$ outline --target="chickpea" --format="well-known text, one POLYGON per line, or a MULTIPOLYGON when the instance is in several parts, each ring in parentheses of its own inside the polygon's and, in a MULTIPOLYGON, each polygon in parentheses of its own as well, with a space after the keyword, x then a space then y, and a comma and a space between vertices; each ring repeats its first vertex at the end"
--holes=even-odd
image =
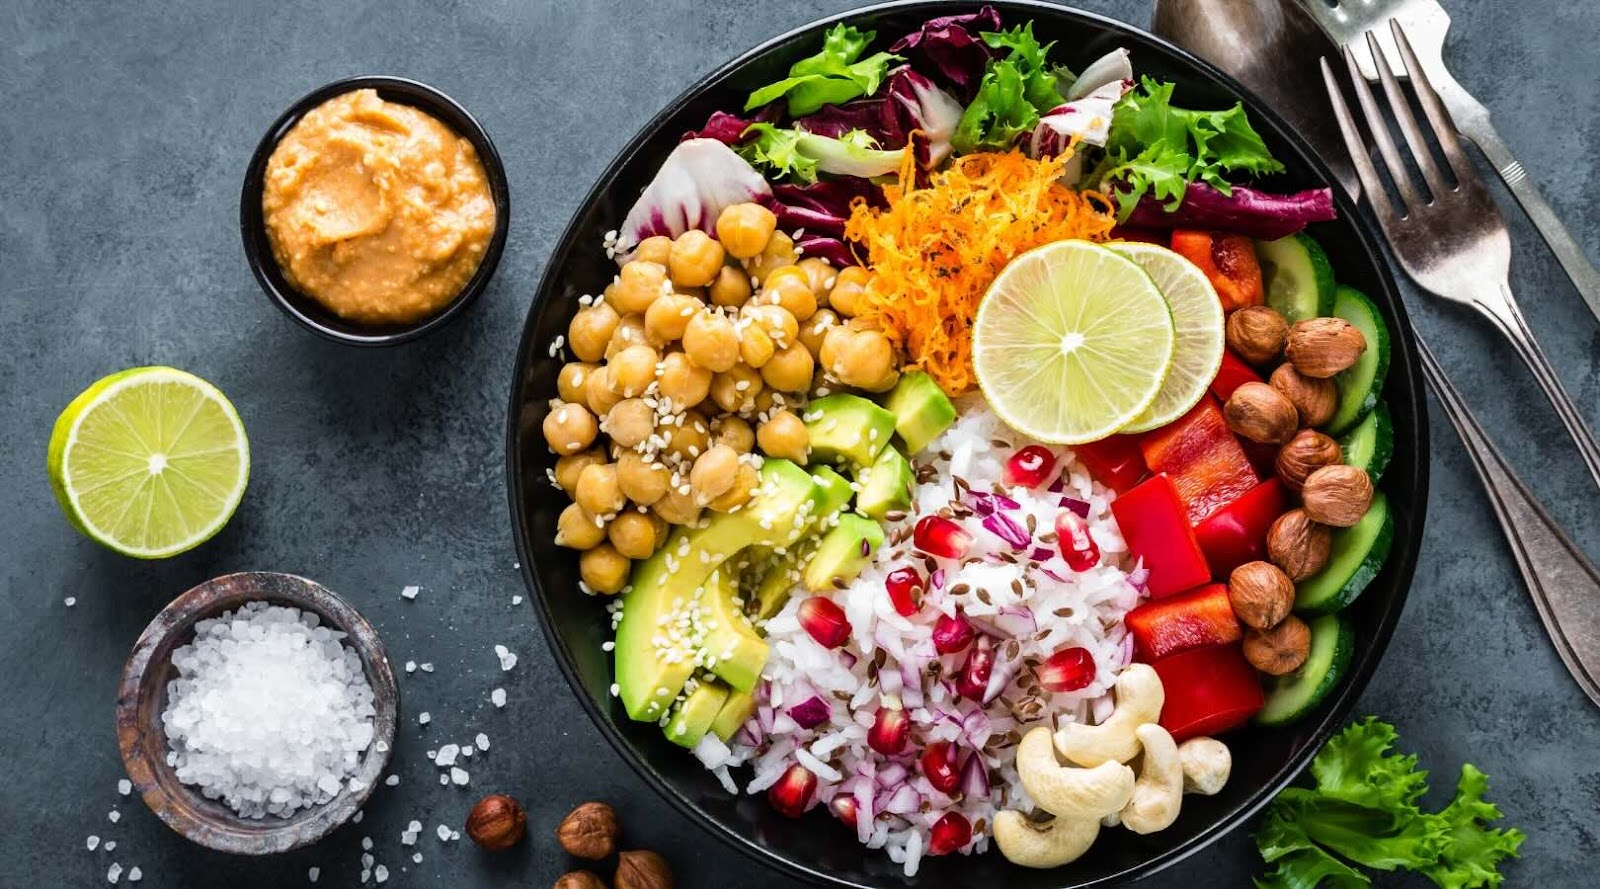
POLYGON ((840 324, 840 319, 831 309, 821 308, 801 326, 798 335, 798 339, 815 358, 820 352, 822 342, 828 330, 840 324))
POLYGON ((670 533, 670 526, 667 522, 654 512, 643 513, 650 521, 655 538, 655 548, 659 549, 666 541, 670 533))
POLYGON ((656 545, 656 531, 649 517, 642 513, 630 510, 621 514, 610 524, 607 535, 610 543, 618 553, 630 559, 646 559, 654 552, 656 545))
POLYGON ((750 410, 753 406, 755 397, 760 394, 763 388, 762 376, 759 372, 743 364, 739 364, 725 372, 716 375, 712 380, 710 395, 713 401, 725 411, 736 413, 750 410))
POLYGON ((643 317, 638 314, 631 314, 622 317, 612 335, 611 339, 607 345, 604 356, 608 361, 620 352, 630 346, 647 344, 647 338, 644 332, 643 317))
POLYGON ((895 372, 893 347, 882 333, 877 331, 858 331, 843 326, 830 329, 826 334, 820 352, 821 363, 828 372, 847 385, 865 388, 881 385, 882 381, 895 372))
POLYGON ((662 359, 658 385, 660 395, 671 400, 674 408, 678 409, 694 407, 704 401, 708 394, 713 375, 710 370, 695 366, 685 352, 671 352, 662 359))
POLYGON ((764 282, 770 274, 782 267, 794 265, 799 258, 791 236, 780 231, 776 231, 758 256, 743 260, 743 264, 750 275, 759 283, 764 282))
POLYGON ((562 403, 551 411, 543 420, 542 429, 548 445, 557 454, 562 456, 574 454, 588 447, 594 440, 598 431, 598 425, 594 415, 581 405, 572 403, 562 403))
POLYGON ((708 289, 709 298, 713 304, 724 307, 741 307, 752 297, 753 289, 749 274, 739 267, 725 265, 708 289))
POLYGON ((643 313, 652 303, 666 292, 667 268, 659 263, 641 261, 636 259, 623 265, 617 278, 616 285, 609 298, 618 312, 624 315, 643 313))
POLYGON ((620 511, 627 504, 618 484, 615 466, 611 464, 595 464, 587 467, 580 473, 574 495, 574 502, 591 515, 606 518, 620 511))
POLYGON ((662 498, 669 491, 670 473, 666 467, 633 451, 624 451, 617 459, 616 472, 619 489, 628 499, 642 506, 650 506, 662 498))
POLYGON ((859 388, 874 393, 886 392, 894 388, 900 378, 899 370, 891 367, 887 372, 875 380, 861 384, 859 388))
POLYGON ((616 404, 607 415, 604 422, 605 430, 615 444, 625 449, 631 449, 643 442, 654 432, 656 417, 655 410, 639 398, 628 398, 616 404))
POLYGON ((606 302, 598 302, 579 309, 568 326, 567 344, 579 360, 585 362, 597 362, 604 356, 607 346, 620 321, 620 317, 614 308, 606 302))
POLYGON ((752 323, 739 330, 740 344, 740 354, 745 363, 753 368, 759 368, 772 358, 775 348, 771 338, 767 334, 764 328, 752 323))
POLYGON ((797 392, 804 391, 812 377, 815 365, 815 361, 811 352, 802 343, 796 343, 777 353, 773 357, 761 370, 762 379, 773 389, 788 392, 797 392))
POLYGON ((856 317, 868 309, 867 288, 871 276, 867 269, 858 266, 852 266, 840 271, 836 277, 834 285, 828 296, 828 304, 842 317, 856 317))
POLYGON ((672 246, 668 266, 670 276, 674 285, 681 287, 702 287, 711 283, 723 266, 725 255, 723 246, 703 231, 692 229, 677 237, 672 246))
POLYGON ((697 410, 684 412, 682 423, 661 430, 667 436, 666 453, 681 460, 693 460, 709 446, 709 427, 704 417, 697 410))
POLYGON ((720 213, 715 225, 717 237, 728 254, 738 259, 746 259, 756 256, 762 252, 776 229, 777 222, 775 214, 767 208, 753 202, 747 202, 727 207, 720 213))
POLYGON ((557 483, 570 497, 576 489, 577 482, 583 469, 592 464, 604 464, 606 460, 602 452, 597 448, 575 454, 561 457, 555 462, 554 473, 557 483))
POLYGON ((733 486, 739 464, 739 454, 730 447, 723 445, 716 445, 709 448, 696 459, 689 474, 691 490, 701 504, 709 503, 733 486))
POLYGON ((625 398, 643 395, 650 384, 655 381, 657 364, 660 360, 660 355, 651 347, 643 344, 629 345, 611 359, 609 366, 613 376, 613 380, 625 398))
POLYGON ((663 266, 667 266, 673 239, 664 235, 655 235, 647 238, 640 242, 635 250, 632 260, 637 261, 653 262, 663 266))
POLYGON ((775 411, 757 430, 756 438, 761 451, 769 457, 788 459, 803 466, 806 462, 809 446, 809 433, 803 421, 792 412, 787 410, 775 411))
POLYGON ((769 304, 748 305, 741 313, 751 321, 752 325, 761 327, 773 342, 775 347, 780 349, 785 348, 797 341, 799 325, 792 313, 782 306, 769 304))
POLYGON ((590 410, 597 415, 606 415, 622 398, 615 381, 614 374, 610 367, 602 365, 585 379, 585 400, 590 410))
POLYGON ((755 445, 754 430, 746 420, 735 416, 721 416, 711 423, 712 435, 711 441, 713 445, 720 445, 729 447, 739 454, 749 453, 755 445))
POLYGON ((702 300, 690 295, 674 293, 663 296, 650 305, 644 316, 645 332, 650 342, 662 346, 682 338, 689 321, 703 306, 702 300))
POLYGON ((761 303, 782 306, 799 322, 805 321, 817 310, 818 304, 805 271, 797 266, 786 266, 771 273, 762 283, 763 289, 759 299, 761 303))
POLYGON ((583 583, 595 593, 608 595, 620 592, 627 580, 631 566, 631 562, 608 543, 603 543, 582 553, 579 558, 580 575, 583 583))
POLYGON ((826 306, 828 292, 835 281, 838 271, 829 260, 818 257, 807 257, 800 260, 796 265, 805 272, 819 306, 826 306))
POLYGON ((577 362, 569 362, 562 367, 557 379, 558 396, 563 402, 586 403, 585 381, 588 375, 596 370, 599 365, 593 363, 577 362))
POLYGON ((754 417, 758 419, 770 415, 775 408, 780 410, 788 406, 788 401, 781 392, 771 388, 765 388, 753 401, 750 410, 743 412, 744 416, 754 417))
POLYGON ((739 341, 737 333, 731 320, 719 311, 701 311, 689 320, 683 339, 685 352, 696 365, 716 373, 726 371, 737 363, 739 356, 739 341))
POLYGON ((670 525, 688 525, 698 521, 703 507, 691 494, 676 489, 672 489, 651 507, 652 513, 670 525))
POLYGON ((560 546, 581 550, 588 550, 598 545, 606 539, 607 533, 605 524, 587 513, 575 503, 571 503, 563 509, 558 518, 555 543, 560 546))
POLYGON ((733 485, 725 492, 708 504, 711 509, 718 512, 729 512, 744 505, 752 498, 759 483, 759 475, 756 469, 747 463, 740 462, 733 485))

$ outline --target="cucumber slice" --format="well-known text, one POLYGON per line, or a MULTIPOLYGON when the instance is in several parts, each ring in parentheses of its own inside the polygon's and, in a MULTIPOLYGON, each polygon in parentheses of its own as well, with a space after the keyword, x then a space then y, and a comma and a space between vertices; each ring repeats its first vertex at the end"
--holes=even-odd
POLYGON ((1300 582, 1297 588, 1295 610, 1313 614, 1328 614, 1342 610, 1354 601, 1378 574, 1389 553, 1395 532, 1393 519, 1383 492, 1377 492, 1367 513, 1355 526, 1334 530, 1331 554, 1328 563, 1316 574, 1300 582))
POLYGON ((1374 483, 1380 479, 1392 458, 1394 441, 1394 432, 1391 418, 1385 403, 1380 399, 1370 413, 1339 440, 1344 462, 1348 465, 1366 470, 1374 483))
POLYGON ((1335 414, 1326 427, 1329 434, 1337 436, 1350 430, 1373 410, 1378 401, 1390 361, 1390 340, 1387 327, 1377 306, 1360 291, 1341 285, 1337 289, 1333 315, 1349 322, 1363 333, 1367 347, 1355 364, 1335 377, 1339 395, 1339 404, 1335 414))
POLYGON ((1323 701, 1338 683, 1351 661, 1355 639, 1354 627, 1349 619, 1341 615, 1326 615, 1310 621, 1311 643, 1307 659, 1298 670, 1283 676, 1266 678, 1263 683, 1266 703, 1256 717, 1257 723, 1268 726, 1281 726, 1297 721, 1323 701))
POLYGON ((1302 232, 1274 241, 1257 241, 1255 246, 1262 273, 1267 305, 1280 313, 1292 324, 1301 320, 1330 315, 1334 309, 1336 288, 1332 268, 1326 254, 1316 241, 1302 232))

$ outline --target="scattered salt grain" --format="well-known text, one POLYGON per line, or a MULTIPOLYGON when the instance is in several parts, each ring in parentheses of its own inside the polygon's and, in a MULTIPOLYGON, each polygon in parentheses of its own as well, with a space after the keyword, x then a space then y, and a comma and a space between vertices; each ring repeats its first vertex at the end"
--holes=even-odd
POLYGON ((112 863, 108 869, 106 877, 109 883, 116 884, 118 882, 123 870, 122 866, 117 863, 112 863))
POLYGON ((405 673, 413 673, 417 668, 417 662, 408 660, 404 666, 405 673))
POLYGON ((506 704, 507 697, 504 688, 495 688, 490 695, 490 700, 496 708, 503 708, 506 704))
POLYGON ((76 603, 76 597, 67 597, 63 600, 63 604, 67 607, 74 607, 76 603))
POLYGON ((413 862, 419 864, 423 862, 424 858, 423 854, 419 852, 413 854, 412 858, 413 862))
POLYGON ((100 845, 100 838, 96 835, 89 835, 86 840, 86 849, 89 851, 93 851, 100 845))
POLYGON ((459 831, 451 830, 450 837, 451 841, 457 841, 460 839, 460 835, 459 831))
POLYGON ((320 868, 315 866, 309 868, 308 873, 308 880, 313 883, 317 882, 320 876, 320 868))
POLYGON ((103 846, 104 851, 109 852, 114 851, 117 845, 116 841, 112 840, 107 840, 103 846))
POLYGON ((514 595, 512 598, 512 605, 516 606, 521 604, 523 600, 523 596, 519 595, 514 595))
POLYGON ((434 672, 435 668, 433 663, 429 662, 424 662, 419 665, 422 671, 428 673, 434 672))
POLYGON ((496 644, 494 650, 499 661, 502 671, 508 671, 515 667, 518 659, 516 655, 508 650, 504 645, 496 644))
POLYGON ((126 796, 131 794, 132 787, 130 779, 122 779, 118 781, 117 787, 119 795, 126 796))
POLYGON ((434 759, 435 765, 442 767, 454 765, 461 748, 455 744, 445 744, 438 751, 434 759))
POLYGON ((449 775, 442 773, 439 777, 439 783, 442 785, 448 785, 449 781, 449 775))
POLYGON ((142 878, 142 871, 138 866, 134 866, 127 871, 127 879, 129 883, 139 882, 142 878))
POLYGON ((397 786, 400 782, 399 776, 392 774, 386 778, 385 785, 391 787, 397 786))
POLYGON ((373 877, 377 883, 382 883, 386 882, 389 876, 389 872, 386 866, 379 864, 373 869, 373 877))
POLYGON ((474 743, 478 750, 483 751, 489 750, 490 746, 490 742, 488 736, 484 733, 477 733, 474 743))
POLYGON ((120 819, 121 816, 119 811, 113 809, 108 814, 108 820, 112 823, 117 823, 120 819))
POLYGON ((357 824, 361 823, 364 818, 364 810, 358 810, 356 814, 352 817, 351 822, 357 824))
POLYGON ((420 587, 415 585, 406 585, 401 592, 401 597, 407 600, 415 600, 420 592, 420 587))
POLYGON ((428 725, 431 721, 431 713, 424 711, 418 714, 418 723, 421 725, 428 725))
POLYGON ((441 823, 436 830, 436 834, 443 843, 449 841, 451 834, 451 829, 447 826, 441 823))
POLYGON ((449 775, 452 783, 459 786, 468 785, 470 777, 467 771, 458 767, 451 767, 449 775))
POLYGON ((365 850, 370 851, 373 847, 373 842, 372 837, 368 836, 361 839, 361 847, 365 850))
POLYGON ((464 757, 470 757, 473 755, 474 751, 473 747, 469 745, 463 745, 463 746, 459 754, 464 757))

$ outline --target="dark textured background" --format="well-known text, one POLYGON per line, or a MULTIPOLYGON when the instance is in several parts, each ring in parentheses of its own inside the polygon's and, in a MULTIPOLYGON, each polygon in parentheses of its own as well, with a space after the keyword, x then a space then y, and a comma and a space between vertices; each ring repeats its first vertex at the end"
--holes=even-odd
MULTIPOLYGON (((322 866, 322 885, 354 886, 365 834, 396 885, 545 887, 567 868, 549 832, 570 805, 596 797, 620 806, 631 843, 667 852, 686 887, 780 885, 671 811, 602 745, 545 653, 514 565, 502 474, 503 409, 518 332, 547 251, 594 176, 641 123, 701 74, 769 35, 851 5, 847 2, 529 2, 211 4, 10 0, 0 12, 0 80, 6 100, 0 135, 0 615, 0 753, 8 767, 0 798, 0 886, 102 886, 111 860, 143 867, 145 886, 261 888, 304 884, 308 866, 322 866), (207 577, 244 568, 305 573, 343 593, 379 627, 395 661, 434 661, 438 672, 402 678, 406 717, 393 765, 403 784, 378 790, 363 821, 313 848, 261 862, 233 859, 188 845, 133 799, 121 799, 111 705, 123 658, 145 623, 169 598, 207 577), (294 97, 337 77, 375 71, 430 81, 470 107, 496 139, 509 170, 514 208, 509 242, 494 285, 467 317, 429 340, 399 349, 363 352, 323 342, 294 326, 262 298, 243 260, 235 223, 241 172, 261 132, 294 97), (211 379, 233 398, 253 438, 252 486, 231 526, 197 552, 160 564, 140 564, 106 553, 69 530, 52 501, 43 469, 50 424, 61 407, 94 378, 130 365, 171 363, 211 379), (441 846, 432 826, 459 823, 480 792, 509 791, 529 804, 532 841, 494 860, 463 842, 441 846), (486 731, 495 747, 471 761, 472 788, 441 788, 423 750, 486 731), (415 866, 397 836, 413 817, 427 825, 415 866), (523 658, 510 675, 498 672, 492 645, 504 642, 523 658), (118 842, 114 853, 84 851, 89 833, 118 842), (496 712, 486 696, 503 683, 511 704, 496 712), (405 583, 424 587, 415 603, 398 598, 405 583)), ((1431 517, 1409 609, 1359 710, 1389 718, 1445 786, 1467 758, 1493 776, 1493 798, 1531 834, 1509 886, 1590 886, 1600 855, 1600 721, 1551 652, 1456 436, 1436 410, 1431 517)), ((1445 1, 1456 20, 1450 60, 1584 244, 1599 236, 1600 10, 1588 3, 1445 1)), ((1409 293, 1412 314, 1490 430, 1583 546, 1600 555, 1598 493, 1516 357, 1474 318, 1409 293)), ((1591 421, 1600 384, 1600 329, 1520 216, 1514 281, 1533 327, 1591 421)), ((1259 866, 1243 832, 1150 883, 1242 887, 1259 866)), ((1143 25, 1150 13, 1144 0, 1098 0, 1084 5, 1143 25)))

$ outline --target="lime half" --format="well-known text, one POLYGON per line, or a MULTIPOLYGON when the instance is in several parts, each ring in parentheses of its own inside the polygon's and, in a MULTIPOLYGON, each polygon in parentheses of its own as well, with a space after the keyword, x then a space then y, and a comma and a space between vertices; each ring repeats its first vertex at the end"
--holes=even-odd
POLYGON ((1166 299, 1171 311, 1177 336, 1171 368, 1154 402, 1121 431, 1131 433, 1148 431, 1165 425, 1182 416, 1194 406, 1207 391, 1221 364, 1225 343, 1224 316, 1219 298, 1205 274, 1191 262, 1173 251, 1148 243, 1120 242, 1105 245, 1109 249, 1135 262, 1147 273, 1166 299))
POLYGON ((1085 241, 1067 240, 1039 247, 1012 260, 994 280, 979 307, 973 327, 974 366, 981 388, 993 409, 1013 428, 1040 441, 1061 444, 1080 444, 1109 436, 1143 413, 1155 399, 1168 372, 1176 337, 1171 312, 1159 289, 1137 264, 1103 247, 1085 241))
POLYGON ((48 466, 53 490, 69 520, 85 535, 120 553, 139 558, 163 558, 181 553, 209 539, 227 523, 243 496, 249 473, 249 443, 237 412, 219 389, 194 375, 168 367, 140 367, 110 375, 93 384, 69 404, 56 421, 48 449, 48 466))

